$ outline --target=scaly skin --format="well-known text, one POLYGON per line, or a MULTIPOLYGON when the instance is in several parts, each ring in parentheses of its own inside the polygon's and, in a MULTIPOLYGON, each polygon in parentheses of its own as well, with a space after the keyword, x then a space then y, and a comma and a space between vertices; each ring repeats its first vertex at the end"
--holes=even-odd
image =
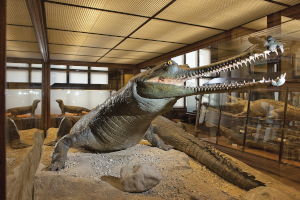
POLYGON ((189 134, 181 128, 180 128, 173 122, 161 116, 159 116, 152 121, 154 133, 158 135, 165 143, 173 146, 177 149, 184 152, 189 155, 193 157, 223 178, 228 181, 234 184, 243 189, 248 190, 255 188, 259 186, 265 186, 265 184, 255 179, 255 177, 245 172, 238 168, 233 166, 229 159, 225 158, 212 148, 204 142, 200 140, 189 134))
POLYGON ((248 54, 244 54, 212 64, 206 66, 194 68, 189 68, 188 65, 178 65, 173 61, 165 62, 151 69, 137 75, 130 80, 127 85, 117 92, 103 103, 92 110, 81 118, 73 127, 71 132, 60 139, 54 149, 51 164, 47 169, 54 170, 60 170, 64 167, 69 147, 80 146, 89 149, 101 151, 109 151, 125 149, 137 144, 144 136, 152 145, 162 149, 167 150, 172 147, 166 144, 158 137, 153 134, 151 123, 156 117, 172 109, 177 100, 183 97, 198 94, 220 93, 246 90, 275 85, 280 87, 285 81, 285 74, 276 80, 262 80, 257 82, 212 86, 208 86, 193 88, 183 86, 183 83, 188 80, 207 75, 209 73, 232 69, 246 64, 255 58, 245 58, 248 54))

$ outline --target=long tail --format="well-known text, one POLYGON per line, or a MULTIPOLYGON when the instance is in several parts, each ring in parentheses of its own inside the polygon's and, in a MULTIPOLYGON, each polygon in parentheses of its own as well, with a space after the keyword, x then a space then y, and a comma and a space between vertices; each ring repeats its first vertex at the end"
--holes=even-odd
POLYGON ((166 143, 173 146, 177 149, 184 152, 189 155, 197 159, 201 163, 213 171, 226 180, 234 184, 243 189, 248 190, 261 186, 265 186, 265 183, 255 180, 255 177, 246 172, 243 172, 240 168, 233 166, 230 160, 224 157, 217 151, 205 143, 184 131, 184 130, 175 125, 175 123, 161 116, 159 116, 153 120, 152 123, 155 133, 166 143))

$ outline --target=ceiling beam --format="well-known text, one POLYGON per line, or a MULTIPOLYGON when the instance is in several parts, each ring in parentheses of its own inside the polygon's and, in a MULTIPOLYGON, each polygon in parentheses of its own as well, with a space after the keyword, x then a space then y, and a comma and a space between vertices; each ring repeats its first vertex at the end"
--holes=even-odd
POLYGON ((42 59, 38 59, 24 58, 8 57, 7 58, 7 62, 10 63, 23 63, 38 64, 43 64, 43 60, 42 59))
POLYGON ((49 62, 49 50, 47 37, 47 33, 45 15, 44 2, 41 0, 26 0, 27 5, 33 25, 38 43, 42 56, 43 60, 45 63, 49 62))
POLYGON ((287 17, 294 19, 300 19, 300 3, 298 4, 297 4, 292 7, 285 9, 281 11, 278 12, 281 12, 281 15, 287 17))
POLYGON ((87 66, 104 67, 114 68, 131 69, 135 69, 136 67, 136 65, 128 64, 124 64, 106 63, 89 62, 71 61, 56 60, 52 60, 51 59, 50 64, 61 65, 66 65, 83 66, 87 66))
MULTIPOLYGON (((106 63, 87 62, 73 61, 55 60, 49 60, 50 64, 57 65, 65 65, 84 66, 88 66, 103 67, 129 69, 136 69, 136 65, 130 64, 124 64, 106 63)), ((38 59, 23 58, 7 57, 7 62, 12 63, 25 63, 38 64, 42 64, 44 60, 38 59)))

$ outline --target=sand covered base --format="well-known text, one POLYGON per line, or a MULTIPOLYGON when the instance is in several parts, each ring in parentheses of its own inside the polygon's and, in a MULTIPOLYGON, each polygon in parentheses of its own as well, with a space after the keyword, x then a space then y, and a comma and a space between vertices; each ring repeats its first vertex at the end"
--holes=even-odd
MULTIPOLYGON (((147 141, 125 150, 108 153, 92 152, 81 149, 70 148, 65 169, 58 172, 51 172, 44 169, 50 164, 53 150, 53 147, 43 145, 43 153, 38 171, 35 176, 34 195, 34 199, 134 199, 234 199, 242 199, 247 191, 241 189, 229 183, 192 158, 181 152, 176 150, 164 151, 147 145, 147 141), (128 165, 145 164, 149 165, 159 170, 162 175, 162 180, 158 185, 146 192, 136 194, 123 192, 120 183, 120 170, 123 166, 128 165)), ((300 198, 300 192, 279 182, 268 176, 263 174, 232 158, 233 162, 246 171, 254 175, 259 180, 266 183, 266 185, 283 191, 299 200, 300 198)), ((8 149, 7 156, 8 168, 7 173, 11 178, 14 174, 13 169, 22 162, 22 156, 28 149, 20 150, 16 150, 8 149)), ((48 136, 45 140, 45 143, 52 141, 55 137, 57 129, 51 128, 48 132, 48 136)), ((19 133, 29 135, 31 130, 19 133)), ((21 140, 26 143, 30 142, 23 141, 21 136, 21 140)))

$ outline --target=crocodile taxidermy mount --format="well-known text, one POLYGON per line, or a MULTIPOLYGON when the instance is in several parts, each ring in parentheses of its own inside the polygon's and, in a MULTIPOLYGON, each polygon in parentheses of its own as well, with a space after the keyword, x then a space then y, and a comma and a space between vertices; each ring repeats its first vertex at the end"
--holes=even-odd
MULTIPOLYGON (((254 54, 254 56, 247 57, 248 53, 243 54, 229 59, 202 67, 190 68, 186 65, 178 65, 173 61, 164 62, 157 66, 133 77, 126 86, 119 90, 102 104, 93 109, 79 120, 72 128, 71 132, 60 139, 55 146, 51 163, 47 168, 53 171, 63 169, 69 148, 79 146, 92 150, 105 151, 109 151, 120 150, 128 148, 139 143, 144 136, 152 145, 168 151, 173 146, 164 143, 158 136, 153 134, 151 123, 157 116, 171 110, 176 101, 182 97, 199 94, 220 93, 254 89, 267 86, 281 86, 285 81, 285 77, 283 74, 279 79, 273 80, 263 80, 255 82, 217 85, 218 86, 202 86, 194 88, 183 86, 185 81, 196 78, 205 76, 210 73, 231 69, 235 67, 242 67, 243 63, 246 65, 252 61, 262 56, 266 58, 263 53, 254 54)), ((246 173, 236 170, 232 171, 228 170, 228 180, 247 190, 263 185, 259 181, 255 181, 253 176, 245 176, 246 173), (247 184, 238 185, 244 178, 247 184)), ((210 154, 203 155, 204 160, 211 159, 210 154)))
POLYGON ((32 104, 31 106, 17 107, 11 108, 5 111, 8 113, 12 113, 10 114, 14 117, 17 117, 17 115, 28 114, 26 113, 31 113, 31 116, 34 116, 35 115, 35 111, 38 105, 38 104, 40 101, 39 99, 35 99, 32 104))
POLYGON ((59 99, 57 99, 56 102, 58 102, 60 109, 61 107, 62 115, 65 115, 65 112, 74 113, 76 113, 78 115, 82 114, 83 111, 87 112, 91 112, 89 111, 91 110, 83 107, 75 106, 70 106, 64 105, 63 100, 59 99))
MULTIPOLYGON (((258 99, 260 100, 250 101, 250 106, 249 115, 252 116, 256 117, 260 117, 260 120, 273 119, 283 119, 284 113, 284 107, 285 103, 284 102, 271 99, 258 99)), ((241 112, 233 115, 231 116, 246 116, 246 115, 248 108, 248 100, 244 100, 239 98, 232 97, 228 97, 234 102, 230 103, 225 103, 229 106, 233 108, 240 108, 238 109, 242 111, 241 112)), ((299 119, 300 115, 300 108, 287 104, 286 117, 286 119, 290 121, 291 121, 295 119, 299 119)))

